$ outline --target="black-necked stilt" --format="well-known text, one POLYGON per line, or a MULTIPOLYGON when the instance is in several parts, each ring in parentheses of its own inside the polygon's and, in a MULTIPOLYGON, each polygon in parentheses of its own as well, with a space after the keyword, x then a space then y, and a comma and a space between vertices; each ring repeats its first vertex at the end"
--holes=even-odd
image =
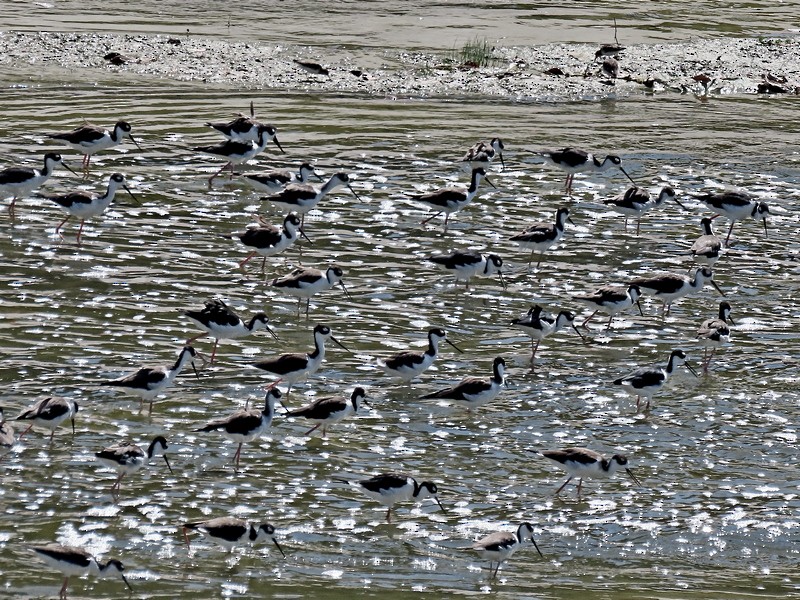
POLYGON ((595 53, 595 60, 600 58, 611 57, 616 57, 620 53, 626 49, 626 48, 618 44, 602 44, 599 49, 595 53))
POLYGON ((685 206, 678 201, 674 189, 670 186, 664 186, 655 198, 651 197, 649 190, 643 187, 633 186, 620 195, 613 198, 603 200, 604 204, 616 212, 625 216, 625 231, 627 231, 628 219, 636 217, 637 221, 636 234, 639 235, 641 217, 649 210, 659 206, 668 200, 673 200, 685 209, 685 206))
POLYGON ((446 215, 444 226, 446 230, 450 214, 460 211, 470 203, 477 193, 479 184, 482 179, 491 185, 495 187, 486 175, 486 171, 482 168, 472 169, 470 186, 467 190, 456 188, 443 188, 423 194, 407 194, 408 199, 427 205, 437 211, 434 215, 422 221, 420 225, 424 225, 442 213, 446 215))
POLYGON ((64 575, 64 581, 59 594, 60 598, 65 599, 70 576, 83 576, 89 574, 98 576, 119 575, 130 590, 133 590, 124 574, 124 567, 120 561, 112 559, 104 563, 99 562, 83 549, 53 543, 43 546, 34 546, 30 549, 40 557, 49 567, 59 571, 64 575))
POLYGON ((593 313, 582 323, 582 326, 588 329, 588 323, 599 311, 609 315, 609 319, 606 330, 608 330, 615 315, 635 304, 643 317, 643 313, 639 301, 641 294, 640 288, 636 284, 631 284, 627 286, 604 286, 597 289, 589 295, 579 295, 573 296, 573 299, 584 303, 595 309, 593 313))
POLYGON ((276 530, 274 526, 269 523, 263 523, 256 526, 240 519, 229 517, 220 517, 200 522, 184 523, 183 532, 188 549, 190 547, 187 530, 198 531, 207 538, 229 549, 233 549, 237 545, 248 542, 252 544, 264 541, 272 541, 285 559, 285 554, 275 536, 276 530))
POLYGON ((711 210, 717 213, 714 218, 724 215, 731 223, 725 242, 727 247, 734 226, 736 222, 750 217, 763 220, 765 235, 768 235, 767 224, 766 220, 770 213, 768 205, 743 192, 733 191, 718 193, 711 193, 695 196, 699 201, 703 203, 711 210))
POLYGON ((336 478, 359 489, 365 494, 388 508, 386 518, 387 522, 391 522, 391 515, 394 505, 399 502, 412 500, 418 502, 431 497, 435 500, 443 512, 446 512, 438 497, 438 488, 436 484, 425 481, 419 483, 413 478, 405 475, 394 473, 385 473, 363 480, 351 480, 336 478))
POLYGON ((504 144, 500 138, 495 137, 488 141, 481 141, 472 146, 463 157, 461 161, 469 166, 471 171, 477 168, 482 168, 486 170, 495 157, 499 157, 503 169, 505 168, 503 156, 504 144))
POLYGON ((455 282, 465 281, 466 289, 469 289, 469 279, 474 276, 489 277, 497 273, 500 278, 502 286, 505 290, 506 286, 502 271, 503 260, 498 255, 492 254, 483 255, 478 252, 457 252, 446 255, 432 256, 428 260, 455 274, 455 282))
POLYGON ((222 157, 228 160, 226 164, 209 178, 208 182, 210 187, 215 178, 221 174, 226 168, 230 168, 232 179, 234 172, 234 165, 249 161, 264 150, 270 141, 274 141, 280 150, 284 152, 277 138, 277 133, 275 128, 269 125, 263 125, 259 128, 257 140, 245 142, 229 140, 212 146, 206 146, 194 147, 193 150, 222 157))
POLYGON ((220 431, 222 435, 234 442, 238 442, 238 447, 234 455, 234 464, 238 468, 243 444, 259 437, 265 430, 271 426, 275 411, 275 402, 279 401, 283 405, 281 391, 273 387, 267 390, 265 397, 265 405, 263 410, 252 409, 248 410, 240 410, 224 418, 211 421, 195 431, 200 432, 220 431))
POLYGON ((530 361, 531 365, 534 365, 535 356, 539 345, 542 339, 558 331, 566 325, 570 325, 585 343, 585 338, 576 327, 574 323, 575 315, 569 311, 563 310, 555 317, 547 314, 543 314, 541 307, 537 305, 530 308, 526 315, 512 320, 511 325, 521 330, 532 339, 532 353, 530 361))
POLYGON ((667 366, 663 368, 655 366, 637 370, 623 377, 616 379, 613 383, 621 386, 637 397, 636 406, 638 411, 641 399, 645 397, 647 401, 645 409, 649 409, 650 403, 653 395, 664 386, 671 375, 678 366, 685 365, 697 378, 697 374, 686 359, 686 354, 681 350, 672 350, 667 366))
POLYGON ((726 301, 721 301, 719 307, 718 317, 704 321, 697 332, 696 338, 704 345, 703 372, 707 374, 710 363, 717 348, 729 342, 730 334, 729 322, 735 324, 733 320, 730 316, 731 310, 731 305, 726 301), (709 346, 711 350, 710 356, 708 353, 709 346))
POLYGON ((86 124, 66 133, 50 134, 49 138, 60 140, 84 155, 82 166, 85 175, 88 174, 90 158, 93 154, 120 144, 127 136, 137 147, 141 152, 141 148, 131 133, 132 129, 130 124, 124 121, 118 121, 112 131, 94 125, 86 124))
POLYGON ((3 407, 0 407, 0 448, 7 450, 13 446, 16 441, 14 430, 10 422, 5 420, 3 407))
POLYGON ((546 150, 539 153, 547 162, 561 169, 567 173, 567 178, 565 184, 565 193, 571 193, 573 180, 576 173, 592 171, 599 172, 615 166, 635 185, 637 185, 621 165, 621 158, 616 155, 607 155, 601 163, 594 155, 581 150, 572 148, 566 148, 556 151, 546 150))
POLYGON ((307 184, 289 184, 279 193, 260 198, 282 207, 288 210, 295 211, 303 215, 303 221, 305 214, 315 208, 318 203, 329 193, 341 186, 346 186, 360 202, 360 198, 350 184, 351 180, 347 173, 341 172, 335 174, 318 190, 307 184))
POLYGON ((279 253, 291 246, 301 234, 310 244, 311 241, 301 228, 301 220, 296 213, 289 213, 284 219, 282 228, 262 222, 258 225, 247 229, 241 232, 230 234, 229 238, 238 238, 245 247, 253 249, 252 253, 239 263, 240 268, 257 255, 263 256, 262 267, 262 275, 265 271, 266 258, 279 253))
POLYGON ((60 154, 49 152, 44 155, 44 165, 42 169, 36 169, 28 167, 10 167, 0 171, 0 198, 13 196, 8 209, 9 214, 13 215, 16 199, 31 193, 45 183, 50 177, 58 165, 62 165, 73 174, 77 175, 69 166, 64 163, 60 154))
POLYGON ((341 268, 334 266, 324 271, 312 268, 297 268, 288 275, 272 280, 271 285, 280 289, 292 296, 298 297, 298 313, 303 298, 306 298, 306 316, 308 315, 311 297, 320 291, 329 290, 339 283, 347 298, 351 298, 342 280, 343 272, 341 268))
POLYGON ((646 277, 637 278, 631 283, 637 285, 643 293, 648 293, 663 301, 662 314, 668 315, 672 303, 690 294, 699 292, 708 281, 720 294, 725 295, 713 279, 713 271, 707 267, 697 268, 693 278, 680 274, 661 273, 646 277))
POLYGON ((207 122, 205 125, 214 129, 230 140, 240 142, 258 141, 260 130, 264 125, 255 119, 254 115, 248 116, 240 114, 234 119, 227 122, 207 122))
POLYGON ((300 68, 304 71, 310 74, 328 76, 329 74, 329 70, 320 64, 315 62, 296 59, 293 59, 293 62, 300 68))
POLYGON ((554 494, 558 495, 575 476, 579 478, 577 490, 580 499, 583 478, 611 478, 619 468, 623 468, 637 486, 641 487, 641 483, 628 466, 628 460, 625 455, 615 454, 610 459, 595 451, 584 448, 566 448, 540 452, 543 456, 555 462, 569 474, 568 478, 554 494))
POLYGON ((316 372, 324 361, 325 355, 325 342, 330 339, 346 351, 351 352, 334 337, 329 327, 325 325, 316 325, 313 331, 315 348, 311 353, 289 353, 252 363, 255 367, 278 376, 280 378, 271 385, 274 386, 281 382, 288 383, 287 400, 293 384, 316 372))
POLYGON ((306 184, 312 175, 321 181, 321 177, 316 173, 313 166, 306 162, 301 164, 297 173, 293 173, 290 171, 273 171, 261 173, 245 173, 242 176, 254 189, 263 193, 277 193, 281 191, 290 184, 306 184))
POLYGON ((143 367, 129 375, 115 380, 103 382, 99 385, 116 387, 120 387, 137 396, 141 399, 140 407, 145 400, 150 403, 149 412, 152 412, 153 403, 156 397, 172 384, 174 380, 187 364, 191 363, 197 377, 200 378, 193 361, 198 354, 193 347, 186 346, 181 349, 177 361, 171 366, 143 367))
POLYGON ((467 377, 456 385, 442 390, 421 396, 420 399, 446 399, 468 410, 479 407, 493 400, 499 393, 505 382, 505 371, 506 365, 503 357, 495 357, 493 365, 493 375, 488 380, 476 377, 467 377))
POLYGON ((474 543, 472 549, 477 551, 483 558, 489 560, 490 579, 496 577, 500 565, 511 557, 515 551, 528 542, 532 543, 541 557, 543 556, 533 536, 533 528, 531 524, 526 522, 519 525, 516 533, 508 532, 495 532, 484 537, 474 543), (492 572, 492 565, 495 561, 497 563, 492 572))
POLYGON ((691 252, 695 262, 712 267, 717 261, 721 255, 722 247, 721 241, 713 232, 712 223, 712 219, 706 217, 701 219, 701 223, 704 233, 693 244, 691 248, 691 252))
POLYGON ((173 472, 166 454, 168 447, 166 439, 162 436, 156 436, 149 445, 146 451, 139 446, 131 443, 118 444, 104 449, 95 455, 99 461, 107 466, 116 470, 119 474, 111 489, 112 495, 118 496, 122 480, 125 475, 135 473, 155 457, 162 456, 171 474, 173 472))
POLYGON ((407 351, 398 353, 383 361, 379 360, 378 364, 388 374, 407 382, 412 380, 428 369, 437 358, 439 350, 438 345, 440 341, 445 341, 459 352, 464 352, 448 339, 444 329, 437 327, 430 329, 428 333, 428 348, 425 352, 407 351))
POLYGON ((77 242, 80 243, 83 228, 86 219, 98 216, 105 212, 114 200, 117 189, 121 187, 126 190, 134 200, 138 202, 136 198, 125 183, 125 176, 120 173, 115 173, 110 178, 106 194, 98 195, 83 191, 76 191, 65 195, 39 196, 58 204, 68 215, 56 226, 55 233, 63 236, 60 232, 61 227, 73 216, 82 219, 77 236, 77 242))
POLYGON ((262 329, 266 330, 277 340, 277 336, 268 324, 269 319, 264 312, 258 312, 247 323, 220 299, 214 299, 205 302, 204 309, 184 311, 184 315, 197 324, 205 332, 188 339, 185 345, 189 346, 196 340, 210 335, 215 338, 215 343, 210 360, 213 364, 218 344, 220 339, 233 339, 243 337, 262 329))
POLYGON ((78 403, 73 400, 61 397, 48 397, 38 401, 32 406, 22 411, 16 418, 16 420, 24 420, 32 422, 19 436, 20 440, 34 425, 42 427, 51 430, 50 441, 52 442, 55 430, 64 420, 71 419, 73 435, 75 434, 75 422, 74 418, 79 409, 78 403))
POLYGON ((328 427, 358 412, 361 403, 366 404, 366 391, 361 387, 356 387, 349 398, 345 397, 331 397, 318 399, 311 404, 296 410, 288 412, 288 416, 300 416, 317 424, 305 433, 309 435, 322 425, 322 436, 325 436, 328 427))
POLYGON ((522 233, 512 236, 510 240, 517 243, 523 248, 531 250, 529 261, 529 269, 533 259, 534 253, 539 252, 539 258, 536 267, 538 269, 545 252, 560 241, 563 236, 565 223, 568 219, 574 225, 569 216, 569 208, 562 207, 557 210, 554 223, 537 222, 527 227, 522 233))
POLYGON ((611 79, 615 79, 619 77, 620 70, 620 66, 618 61, 613 57, 608 56, 604 58, 600 68, 600 72, 606 77, 611 79))

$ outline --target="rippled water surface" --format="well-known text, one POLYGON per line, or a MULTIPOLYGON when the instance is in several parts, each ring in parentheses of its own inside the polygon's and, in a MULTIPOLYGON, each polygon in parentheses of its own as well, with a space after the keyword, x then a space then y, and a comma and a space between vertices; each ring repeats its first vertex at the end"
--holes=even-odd
POLYGON ((625 44, 675 40, 722 35, 738 36, 793 31, 800 27, 800 3, 795 1, 723 2, 712 0, 662 2, 658 1, 626 2, 488 2, 472 0, 431 2, 416 0, 393 3, 381 1, 345 0, 323 3, 304 0, 293 2, 270 0, 205 0, 201 2, 145 0, 129 3, 112 0, 59 0, 55 2, 13 2, 5 9, 3 28, 29 30, 138 32, 183 34, 188 29, 194 34, 326 47, 432 49, 449 50, 477 37, 504 45, 528 45, 552 42, 612 42, 614 18, 619 28, 619 41, 625 44))
MULTIPOLYGON (((103 217, 89 221, 80 247, 71 221, 62 242, 53 232, 63 213, 40 198, 19 201, 16 220, 0 219, 0 343, 3 348, 1 403, 12 416, 44 394, 69 395, 81 404, 75 437, 62 425, 51 445, 41 430, 32 431, 0 459, 0 596, 54 596, 61 580, 33 559, 25 545, 58 540, 124 561, 136 598, 394 596, 426 590, 442 597, 489 593, 505 598, 575 598, 589 590, 599 598, 734 598, 798 594, 797 520, 800 480, 796 465, 798 320, 798 164, 795 101, 788 99, 645 97, 627 101, 552 105, 473 101, 407 101, 249 91, 96 74, 68 84, 60 71, 30 74, 0 70, 0 136, 5 164, 37 164, 45 150, 57 150, 77 169, 81 158, 43 135, 73 127, 85 118, 102 125, 128 119, 143 151, 129 143, 94 157, 90 178, 82 183, 62 169, 44 190, 103 189, 110 173, 124 172, 140 205, 123 196, 103 217), (733 342, 715 357, 709 376, 696 379, 682 368, 645 415, 610 382, 641 364, 665 363, 672 348, 684 348, 697 366, 702 351, 694 338, 698 325, 716 314, 719 297, 711 288, 679 302, 663 321, 656 301, 616 319, 608 335, 595 323, 585 345, 569 328, 544 341, 531 372, 529 339, 508 325, 534 303, 589 315, 570 296, 656 270, 686 273, 693 266, 687 251, 707 210, 689 195, 725 185, 742 187, 770 202, 769 237, 752 219, 735 225, 732 245, 714 272, 734 310, 733 342), (217 140, 204 124, 246 109, 252 99, 259 117, 276 125, 286 156, 269 150, 247 168, 266 169, 312 160, 324 175, 343 169, 354 176, 359 200, 343 189, 326 198, 305 222, 312 243, 267 261, 270 277, 297 266, 341 265, 352 299, 336 288, 313 299, 309 320, 297 315, 297 302, 264 284, 254 260, 244 273, 236 266, 247 253, 222 235, 244 228, 259 213, 278 223, 283 215, 237 180, 206 186, 206 178, 222 164, 190 148, 217 140), (268 379, 248 363, 286 351, 310 349, 312 325, 326 322, 353 355, 331 345, 323 369, 292 391, 289 405, 365 386, 373 407, 332 429, 327 438, 305 436, 306 423, 279 416, 266 435, 243 449, 241 471, 231 468, 234 445, 217 435, 192 432, 204 422, 261 399, 268 379), (216 295, 247 316, 264 309, 281 340, 263 334, 221 343, 219 361, 195 378, 184 374, 148 415, 139 413, 138 400, 96 384, 145 364, 171 364, 184 341, 197 333, 181 313, 216 295), (562 196, 563 175, 539 164, 531 149, 567 145, 617 152, 639 185, 675 187, 688 212, 671 202, 646 216, 638 237, 598 201, 624 191, 627 181, 612 173, 576 179, 574 198, 562 196), (428 213, 404 194, 467 180, 456 161, 473 142, 496 135, 506 141, 506 171, 495 165, 479 196, 442 231, 440 218, 420 228, 428 213), (555 466, 530 451, 575 444, 628 455, 643 488, 624 477, 586 484, 581 502, 572 486, 553 496, 565 477, 555 466), (229 514, 276 524, 286 561, 269 544, 228 553, 198 539, 189 555, 178 532, 180 523, 229 514), (446 515, 431 501, 398 507, 395 522, 386 524, 384 509, 333 479, 396 469, 439 484, 446 515), (174 476, 158 461, 124 481, 119 503, 109 493, 115 475, 95 462, 93 453, 126 437, 145 444, 157 433, 168 438, 174 476), (473 414, 416 397, 471 375, 488 376, 496 355, 509 363, 509 390, 473 414), (377 368, 375 360, 401 348, 422 347, 426 329, 442 325, 465 354, 445 346, 433 368, 412 385, 396 385, 377 368), (469 247, 502 255, 508 290, 496 279, 476 279, 468 293, 424 260, 432 254, 469 247), (492 530, 514 528, 530 520, 544 559, 528 548, 520 550, 492 582, 469 544, 492 530), (569 205, 574 223, 537 272, 527 268, 528 254, 507 239, 531 221, 550 220, 558 206, 569 205)), ((125 592, 120 580, 72 580, 73 597, 118 598, 125 592)), ((196 347, 209 353, 213 342, 198 340, 196 347)))

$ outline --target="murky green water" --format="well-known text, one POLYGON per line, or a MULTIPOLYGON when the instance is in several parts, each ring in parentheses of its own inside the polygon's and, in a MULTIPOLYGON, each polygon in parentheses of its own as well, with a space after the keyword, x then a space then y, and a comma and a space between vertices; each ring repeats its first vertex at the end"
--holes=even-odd
MULTIPOLYGON (((474 101, 418 102, 239 90, 90 74, 66 86, 64 73, 0 70, 0 134, 8 164, 39 160, 45 149, 63 150, 42 134, 68 129, 85 118, 106 125, 122 117, 131 122, 144 152, 129 144, 96 156, 87 186, 98 191, 114 171, 125 173, 142 205, 123 200, 86 227, 81 247, 70 224, 63 243, 52 232, 63 213, 37 198, 18 202, 17 220, 2 219, 0 287, 3 405, 11 415, 45 393, 72 396, 82 404, 75 438, 63 426, 50 446, 41 431, 32 432, 0 460, 0 596, 53 597, 61 581, 32 558, 25 545, 59 540, 124 560, 137 598, 398 596, 422 590, 444 597, 488 592, 503 598, 574 598, 590 592, 599 598, 733 598, 797 594, 798 477, 796 459, 798 314, 798 185, 796 103, 790 99, 658 97, 615 102, 548 105, 474 101), (528 369, 530 342, 507 324, 535 302, 588 314, 569 296, 657 269, 687 273, 703 207, 685 195, 717 184, 738 185, 765 197, 773 208, 769 239, 753 220, 736 225, 733 246, 714 271, 737 319, 732 344, 715 359, 710 377, 695 379, 682 369, 645 416, 609 382, 636 366, 664 362, 673 348, 683 347, 697 365, 701 351, 693 336, 701 321, 715 315, 719 298, 710 288, 677 304, 665 322, 658 317, 658 302, 618 319, 608 337, 598 327, 589 346, 567 331, 542 342, 535 373, 528 369), (236 266, 246 253, 221 235, 243 228, 257 211, 280 221, 282 215, 236 182, 207 189, 205 178, 221 164, 189 149, 217 138, 202 124, 246 109, 251 98, 260 117, 277 125, 286 156, 266 152, 251 168, 266 169, 312 159, 325 174, 344 169, 354 175, 361 202, 345 191, 328 196, 306 222, 313 244, 268 261, 269 274, 287 273, 293 265, 341 265, 353 300, 334 289, 315 298, 309 322, 296 316, 296 302, 264 285, 254 264, 245 276, 236 266), (305 423, 278 417, 268 435, 244 448, 240 473, 232 470, 233 443, 191 430, 261 396, 267 378, 247 365, 258 358, 311 347, 311 328, 326 322, 355 355, 331 347, 321 372, 293 391, 292 407, 312 398, 366 386, 374 409, 333 429, 327 440, 304 437, 305 423), (265 309, 281 340, 262 335, 221 343, 219 362, 195 378, 183 375, 149 417, 138 413, 138 400, 96 385, 142 364, 171 363, 194 328, 179 313, 217 295, 245 314, 265 309), (560 196, 561 174, 538 164, 530 149, 569 145, 618 153, 637 182, 655 188, 669 181, 692 214, 668 204, 645 218, 638 238, 596 200, 625 190, 625 179, 607 175, 578 179, 574 200, 560 196), (413 190, 467 179, 455 162, 474 141, 495 135, 506 141, 506 172, 494 167, 489 187, 442 232, 439 219, 420 229, 427 212, 402 197, 413 190), (555 499, 563 474, 532 451, 570 444, 629 454, 643 490, 624 478, 586 484, 582 503, 571 488, 555 499), (384 510, 331 478, 396 469, 440 483, 446 515, 432 503, 399 506, 394 524, 384 523, 384 510), (229 554, 198 540, 189 556, 177 529, 182 522, 229 514, 275 523, 287 560, 266 545, 229 554), (94 461, 93 453, 125 437, 145 443, 156 434, 167 435, 175 476, 157 462, 124 481, 119 503, 108 492, 115 476, 94 461), (416 397, 470 375, 488 375, 494 356, 509 362, 511 388, 473 415, 416 397), (419 384, 396 385, 374 363, 394 350, 420 345, 429 326, 444 326, 465 354, 447 348, 419 384), (467 294, 423 260, 434 253, 467 248, 492 250, 506 259, 507 291, 495 280, 478 280, 467 294), (522 549, 492 583, 469 547, 471 541, 497 528, 513 529, 522 519, 533 522, 545 559, 522 549), (549 219, 566 202, 576 223, 536 273, 527 273, 527 253, 507 240, 529 221, 549 219)), ((125 592, 121 581, 73 580, 71 597, 118 598, 125 592)), ((69 190, 80 183, 62 170, 45 190, 69 190)), ((63 147, 72 167, 81 160, 63 147)))

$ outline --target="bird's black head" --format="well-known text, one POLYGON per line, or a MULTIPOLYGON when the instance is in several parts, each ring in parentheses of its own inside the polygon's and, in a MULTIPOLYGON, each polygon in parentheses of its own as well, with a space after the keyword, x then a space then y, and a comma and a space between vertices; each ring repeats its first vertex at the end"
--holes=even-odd
POLYGON ((487 260, 489 260, 497 269, 501 268, 503 264, 503 262, 502 258, 497 255, 493 254, 491 254, 487 256, 487 260))
POLYGON ((619 466, 624 466, 628 464, 628 460, 626 456, 624 455, 617 454, 613 456, 612 455, 611 460, 616 462, 619 466))
POLYGON ((115 182, 119 184, 123 183, 125 181, 125 177, 122 173, 116 173, 112 175, 110 179, 115 182))
POLYGON ((419 486, 421 490, 425 489, 430 495, 434 495, 438 494, 438 488, 435 483, 427 482, 422 482, 419 486))
POLYGON ((153 447, 154 446, 161 446, 164 450, 168 449, 168 446, 167 441, 164 436, 159 435, 154 438, 152 442, 153 447))
POLYGON ((45 161, 52 161, 57 163, 61 163, 63 159, 61 155, 57 153, 51 152, 47 152, 44 157, 45 161))
POLYGON ((268 324, 269 320, 268 316, 263 312, 259 312, 254 315, 254 321, 260 322, 266 325, 268 324))
POLYGON ((334 175, 335 178, 339 181, 343 183, 349 183, 351 180, 348 174, 343 172, 339 172, 334 175))
POLYGON ((115 128, 120 130, 125 133, 129 133, 133 130, 131 126, 128 122, 124 121, 120 121, 116 123, 115 128))
POLYGON ((362 399, 366 398, 366 392, 364 388, 360 387, 356 387, 353 391, 351 395, 351 400, 354 401, 357 399, 362 399))
POLYGON ((183 350, 183 352, 188 352, 192 357, 196 357, 197 355, 197 351, 191 346, 185 346, 183 350))
POLYGON ((506 365, 505 360, 501 357, 496 357, 494 360, 493 364, 495 367, 503 365, 501 366, 505 367, 506 365))
POLYGON ((330 335, 331 331, 331 330, 328 326, 324 325, 316 325, 314 329, 314 334, 320 334, 324 336, 330 335))
POLYGON ((437 327, 429 329, 429 337, 433 337, 432 336, 440 338, 446 338, 446 333, 444 329, 437 327))
POLYGON ((288 222, 291 223, 296 226, 300 226, 301 220, 297 213, 292 212, 287 215, 284 220, 284 223, 288 222))
POLYGON ((263 531, 266 535, 270 536, 274 535, 276 530, 274 526, 268 523, 264 523, 259 526, 259 530, 263 531))
POLYGON ((615 165, 619 166, 621 163, 621 159, 619 156, 615 155, 608 155, 606 159, 613 163, 615 165))

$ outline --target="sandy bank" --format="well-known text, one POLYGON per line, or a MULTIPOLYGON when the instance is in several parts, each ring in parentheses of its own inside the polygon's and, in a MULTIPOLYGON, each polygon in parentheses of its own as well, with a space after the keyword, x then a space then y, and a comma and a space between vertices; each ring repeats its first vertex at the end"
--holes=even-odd
POLYGON ((48 65, 92 77, 91 71, 104 70, 246 88, 320 91, 398 97, 492 96, 515 100, 552 101, 598 99, 648 93, 705 93, 704 84, 693 77, 705 73, 712 81, 707 86, 710 94, 756 94, 766 83, 793 95, 800 84, 800 40, 786 37, 699 40, 687 43, 628 46, 619 56, 619 76, 613 79, 600 71, 601 63, 593 58, 598 46, 574 44, 494 48, 490 67, 476 68, 460 64, 445 55, 411 54, 389 49, 378 55, 336 49, 324 54, 325 49, 213 40, 200 38, 134 35, 1 32, 0 37, 0 62, 9 73, 19 68, 20 80, 6 83, 24 83, 31 65, 48 65), (295 59, 319 62, 329 74, 311 74, 296 64, 295 59))

